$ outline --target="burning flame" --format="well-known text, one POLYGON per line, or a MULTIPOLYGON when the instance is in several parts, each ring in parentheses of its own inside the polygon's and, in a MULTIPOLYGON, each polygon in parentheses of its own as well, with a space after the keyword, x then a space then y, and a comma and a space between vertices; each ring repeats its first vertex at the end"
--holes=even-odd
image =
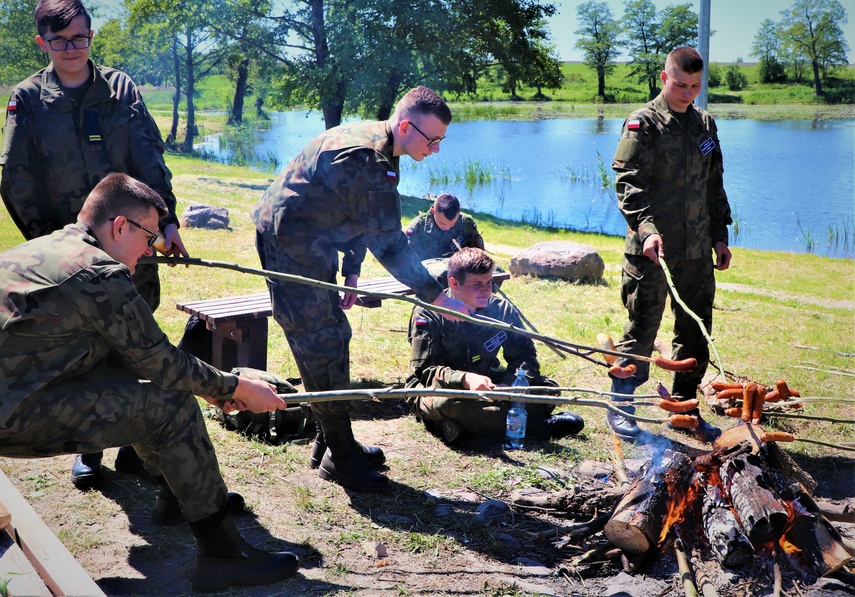
POLYGON ((796 509, 797 504, 788 500, 781 500, 787 511, 788 519, 787 525, 778 541, 779 545, 784 552, 790 555, 801 553, 803 552, 799 547, 787 540, 787 534, 795 523, 797 514, 796 509))
POLYGON ((671 497, 668 501, 668 508, 660 534, 657 545, 662 545, 669 531, 674 525, 685 521, 687 513, 694 502, 699 490, 699 483, 697 479, 687 487, 679 487, 674 478, 669 476, 666 480, 667 484, 668 492, 671 497))

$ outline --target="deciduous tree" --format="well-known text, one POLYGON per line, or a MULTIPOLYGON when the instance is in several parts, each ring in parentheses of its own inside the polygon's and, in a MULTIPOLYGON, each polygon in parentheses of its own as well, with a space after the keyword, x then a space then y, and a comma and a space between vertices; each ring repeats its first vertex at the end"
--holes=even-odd
POLYGON ((826 68, 847 63, 848 48, 840 25, 848 22, 846 10, 838 0, 796 0, 790 8, 782 12, 781 32, 784 38, 795 49, 801 50, 812 66, 815 92, 817 96, 823 96, 822 77, 826 68))
POLYGON ((584 52, 584 63, 597 73, 598 85, 597 96, 603 100, 605 99, 605 77, 616 68, 615 59, 620 55, 621 34, 622 30, 620 24, 614 17, 610 8, 606 2, 590 0, 577 6, 577 21, 581 27, 575 31, 579 38, 575 45, 584 52))

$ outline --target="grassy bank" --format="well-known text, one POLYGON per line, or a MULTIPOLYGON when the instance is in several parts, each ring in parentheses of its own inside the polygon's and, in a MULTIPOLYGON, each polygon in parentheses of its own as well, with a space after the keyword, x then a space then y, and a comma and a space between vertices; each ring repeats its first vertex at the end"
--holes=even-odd
MULTIPOLYGON (((514 551, 508 549, 500 534, 510 534, 527 546, 524 554, 556 567, 576 553, 531 541, 535 532, 561 522, 545 514, 517 512, 508 526, 485 528, 471 525, 472 499, 505 498, 510 490, 533 485, 547 490, 573 486, 575 465, 587 458, 608 462, 611 443, 600 408, 575 408, 587 421, 581 437, 533 444, 509 458, 494 443, 445 447, 399 405, 388 402, 357 407, 354 423, 358 437, 386 449, 395 490, 389 497, 353 495, 322 481, 305 466, 309 449, 306 445, 268 446, 227 431, 213 420, 207 422, 229 488, 244 493, 254 516, 239 517, 241 529, 268 548, 297 549, 305 563, 300 577, 280 587, 284 595, 421 594, 429 588, 433 594, 529 595, 519 587, 532 580, 513 563, 514 551), (439 520, 422 493, 429 489, 448 497, 456 514, 439 520), (382 541, 391 553, 384 568, 366 558, 363 543, 382 541), (564 472, 559 480, 542 478, 538 467, 564 472)), ((783 377, 804 396, 853 397, 853 378, 829 373, 833 367, 853 369, 852 359, 830 351, 855 352, 853 309, 855 261, 812 256, 736 249, 732 269, 717 276, 721 286, 715 301, 715 342, 727 370, 767 384, 783 377), (813 346, 824 350, 805 350, 797 345, 813 346)), ((193 544, 186 527, 156 528, 146 522, 153 498, 149 486, 126 476, 111 475, 103 492, 78 493, 67 480, 69 456, 43 460, 0 460, 5 471, 72 552, 111 595, 185 594, 193 544)), ((620 337, 625 314, 618 295, 623 240, 599 235, 547 231, 482 215, 478 220, 488 248, 505 268, 516 251, 543 240, 572 240, 594 246, 605 262, 604 278, 590 286, 516 276, 503 285, 503 289, 542 333, 589 345, 600 331, 620 337)), ((249 209, 272 179, 256 171, 169 155, 180 211, 189 204, 206 203, 230 209, 230 229, 214 231, 183 229, 182 235, 193 256, 258 267, 249 209)), ((400 383, 406 376, 409 353, 406 335, 410 306, 400 301, 386 301, 381 309, 352 309, 352 377, 355 383, 377 387, 400 383)), ((174 342, 180 338, 186 317, 174 308, 176 301, 265 291, 263 279, 223 270, 162 267, 163 296, 157 318, 174 342)), ((605 390, 610 385, 603 369, 573 356, 563 360, 542 346, 539 351, 544 371, 563 384, 605 390)), ((852 473, 852 454, 797 441, 786 446, 800 464, 822 481, 852 473)), ((780 418, 764 426, 792 431, 797 437, 842 443, 855 441, 855 425, 780 418)), ((272 320, 267 368, 286 377, 299 376, 281 332, 272 320)), ((846 403, 808 404, 806 414, 853 418, 855 409, 846 403)), ((0 249, 18 243, 19 236, 5 211, 0 216, 0 249)), ((406 198, 402 224, 426 207, 424 199, 406 198)), ((366 277, 385 276, 384 269, 369 255, 362 274, 366 277)), ((667 314, 659 338, 668 344, 673 319, 667 314)), ((647 448, 625 446, 628 458, 646 458, 647 448)), ((724 427, 733 423, 703 408, 705 416, 724 427)), ((270 595, 269 589, 232 591, 234 595, 270 595)), ((541 581, 554 584, 550 594, 561 594, 563 581, 559 578, 541 581)), ((669 382, 669 375, 655 369, 652 381, 669 382)), ((649 430, 677 438, 671 432, 651 424, 649 430)))

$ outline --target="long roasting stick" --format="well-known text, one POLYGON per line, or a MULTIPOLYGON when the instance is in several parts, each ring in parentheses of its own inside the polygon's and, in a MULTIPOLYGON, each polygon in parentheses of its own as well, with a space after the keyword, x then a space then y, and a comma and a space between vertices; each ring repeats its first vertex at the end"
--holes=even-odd
POLYGON ((683 308, 686 313, 696 321, 701 331, 715 355, 715 365, 718 369, 722 380, 726 380, 724 366, 718 353, 712 338, 708 333, 704 324, 700 317, 691 310, 680 297, 673 282, 669 268, 663 259, 658 259, 662 268, 673 299, 676 302, 683 308))
POLYGON ((604 366, 608 366, 606 363, 592 359, 589 355, 596 352, 634 360, 648 362, 667 370, 684 370, 669 368, 667 359, 653 358, 570 342, 524 329, 488 317, 466 315, 448 308, 440 307, 422 301, 418 298, 377 291, 371 291, 338 285, 296 275, 249 267, 224 262, 191 258, 163 257, 144 257, 138 261, 143 264, 191 265, 224 269, 322 288, 333 291, 354 293, 383 299, 404 301, 426 309, 451 316, 461 320, 528 337, 546 343, 604 366))

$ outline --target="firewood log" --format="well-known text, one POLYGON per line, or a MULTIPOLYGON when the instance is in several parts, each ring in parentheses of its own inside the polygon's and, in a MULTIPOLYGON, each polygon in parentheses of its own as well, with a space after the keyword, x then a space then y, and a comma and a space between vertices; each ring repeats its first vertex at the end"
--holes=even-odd
POLYGON ((512 492, 508 501, 516 506, 559 510, 590 517, 600 512, 611 511, 620 498, 627 492, 628 486, 624 486, 582 490, 570 489, 553 492, 522 490, 512 492))
POLYGON ((742 531, 738 521, 725 500, 721 497, 718 489, 713 484, 706 484, 703 498, 702 519, 702 525, 712 551, 716 558, 724 567, 734 569, 747 564, 752 558, 754 554, 754 549, 751 543, 742 531))
POLYGON ((604 530, 606 537, 615 545, 628 554, 639 554, 647 551, 657 545, 667 512, 669 499, 672 495, 667 478, 673 479, 674 486, 686 488, 693 472, 690 458, 679 452, 666 450, 658 462, 648 461, 630 485, 626 495, 620 500, 604 530))
POLYGON ((749 540, 756 545, 776 539, 782 534, 789 518, 787 511, 776 494, 768 485, 762 462, 759 456, 754 454, 742 454, 725 462, 720 469, 720 474, 735 511, 749 540))

